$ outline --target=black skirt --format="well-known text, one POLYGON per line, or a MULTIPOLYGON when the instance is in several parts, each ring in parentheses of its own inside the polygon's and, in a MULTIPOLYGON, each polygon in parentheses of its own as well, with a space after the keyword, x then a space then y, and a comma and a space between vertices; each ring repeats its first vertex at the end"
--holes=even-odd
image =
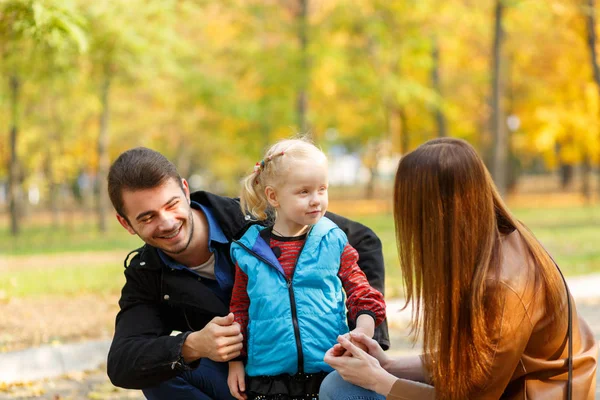
POLYGON ((318 399, 319 388, 322 382, 329 373, 323 372, 309 374, 294 374, 296 375, 283 374, 275 376, 265 376, 247 377, 246 381, 248 385, 247 392, 249 399, 264 400, 262 399, 275 400, 314 400, 318 399))

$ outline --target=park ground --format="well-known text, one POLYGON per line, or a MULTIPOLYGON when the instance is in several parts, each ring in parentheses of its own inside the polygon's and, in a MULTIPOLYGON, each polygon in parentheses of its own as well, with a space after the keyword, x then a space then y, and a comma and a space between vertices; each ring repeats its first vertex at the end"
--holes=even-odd
MULTIPOLYGON (((120 290, 123 283, 123 259, 127 251, 137 246, 139 241, 125 232, 114 221, 105 235, 95 233, 93 220, 83 213, 70 215, 53 227, 45 214, 36 215, 17 239, 10 237, 6 228, 0 228, 0 313, 0 352, 8 352, 50 344, 59 344, 111 338, 120 290)), ((556 196, 542 198, 522 196, 512 203, 516 216, 527 224, 555 257, 568 277, 572 277, 600 272, 600 249, 597 244, 600 233, 600 206, 588 205, 576 199, 556 196)), ((0 385, 0 398, 95 399, 140 398, 140 392, 116 389, 108 381, 102 367, 98 370, 77 373, 57 379, 13 385, 0 385)), ((387 269, 386 299, 401 298, 401 277, 397 266, 391 205, 384 201, 333 201, 331 209, 360 221, 371 227, 382 238, 387 269)), ((407 339, 406 320, 390 318, 393 352, 415 351, 407 339)), ((578 304, 580 311, 592 326, 600 340, 600 315, 594 302, 578 304)))

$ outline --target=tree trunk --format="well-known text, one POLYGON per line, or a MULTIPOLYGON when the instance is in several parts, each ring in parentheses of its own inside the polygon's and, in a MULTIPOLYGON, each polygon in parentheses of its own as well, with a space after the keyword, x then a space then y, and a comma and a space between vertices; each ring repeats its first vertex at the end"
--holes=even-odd
POLYGON ((309 130, 307 117, 308 107, 308 93, 309 73, 308 40, 308 4, 309 0, 298 0, 298 10, 297 14, 298 30, 298 37, 300 48, 300 75, 297 99, 297 112, 298 126, 302 134, 306 134, 309 130))
POLYGON ((592 173, 591 175, 592 170, 591 161, 589 153, 585 152, 582 163, 582 193, 585 199, 588 204, 591 200, 592 195, 591 188, 591 179, 592 173))
POLYGON ((384 112, 387 131, 387 134, 390 141, 393 152, 398 152, 402 155, 401 137, 402 133, 399 119, 397 113, 397 109, 391 100, 387 100, 389 101, 385 101, 384 108, 384 112))
POLYGON ((572 182, 573 176, 573 165, 569 164, 566 164, 561 162, 560 167, 560 180, 561 188, 563 191, 567 191, 572 182))
POLYGON ((370 175, 365 188, 365 198, 368 199, 372 199, 374 198, 375 190, 375 184, 377 177, 377 170, 376 166, 369 168, 370 175))
POLYGON ((49 205, 51 213, 52 227, 55 229, 59 228, 60 222, 60 215, 58 203, 58 189, 59 185, 57 183, 55 178, 54 167, 54 162, 52 152, 49 148, 47 150, 45 164, 45 175, 48 183, 49 197, 49 205))
POLYGON ((386 124, 388 132, 388 137, 391 143, 393 152, 397 152, 401 155, 408 153, 409 141, 409 132, 407 128, 407 119, 403 107, 399 106, 390 100, 385 103, 385 112, 386 124))
POLYGON ((400 122, 401 130, 401 153, 402 155, 406 154, 409 150, 410 138, 410 133, 408 125, 408 119, 405 110, 401 106, 398 110, 398 114, 400 122))
POLYGON ((178 147, 177 151, 176 162, 177 169, 181 177, 189 181, 192 170, 192 152, 188 142, 184 139, 182 139, 178 147))
MULTIPOLYGON (((588 7, 586 15, 587 41, 594 80, 599 94, 600 96, 600 69, 598 62, 596 51, 597 34, 596 33, 596 13, 595 0, 588 0, 588 7)), ((600 183, 598 189, 600 194, 600 183)), ((600 181, 600 173, 598 178, 600 181)))
POLYGON ((18 236, 20 232, 20 208, 19 206, 21 198, 20 176, 21 176, 17 151, 18 129, 18 107, 20 91, 20 81, 17 75, 13 75, 9 77, 10 89, 10 99, 12 111, 11 121, 10 136, 9 142, 10 150, 8 182, 8 197, 11 220, 11 235, 18 236))
POLYGON ((111 82, 111 76, 107 74, 102 85, 101 92, 101 96, 102 112, 100 118, 100 130, 98 140, 98 167, 96 183, 96 194, 97 208, 98 228, 100 232, 106 232, 107 228, 108 195, 105 183, 108 174, 109 164, 108 146, 109 144, 109 130, 110 108, 109 98, 111 82))
POLYGON ((504 89, 501 77, 502 67, 502 49, 504 38, 504 32, 502 26, 502 18, 504 9, 503 0, 497 0, 495 10, 495 22, 493 52, 492 104, 492 113, 493 153, 492 174, 500 194, 503 196, 506 194, 507 184, 506 167, 508 152, 508 143, 507 130, 504 122, 505 120, 502 105, 502 101, 504 89))
POLYGON ((56 157, 60 158, 60 154, 62 154, 62 139, 61 135, 62 127, 60 113, 57 107, 57 98, 60 94, 55 97, 56 90, 54 90, 53 80, 50 85, 51 89, 46 98, 46 103, 48 111, 48 119, 52 122, 48 129, 52 130, 48 135, 48 140, 57 145, 58 150, 56 155, 53 146, 49 145, 46 149, 45 170, 45 174, 48 185, 49 206, 51 214, 52 227, 57 230, 60 225, 60 203, 59 199, 60 195, 60 184, 57 180, 56 175, 56 157))
POLYGON ((447 127, 445 115, 444 115, 441 103, 442 95, 440 73, 440 65, 439 44, 438 40, 435 36, 432 41, 432 64, 431 78, 434 89, 439 97, 439 101, 435 109, 435 115, 438 131, 438 137, 443 137, 447 136, 447 127))

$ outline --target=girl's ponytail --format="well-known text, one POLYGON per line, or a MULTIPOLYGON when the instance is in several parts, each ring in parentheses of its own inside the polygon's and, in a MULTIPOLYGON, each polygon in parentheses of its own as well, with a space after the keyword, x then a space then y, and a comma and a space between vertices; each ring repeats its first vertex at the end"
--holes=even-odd
POLYGON ((249 214, 258 221, 262 221, 268 218, 266 211, 269 205, 265 194, 263 185, 260 179, 260 175, 259 171, 255 171, 242 180, 242 189, 240 195, 240 205, 244 214, 249 214))

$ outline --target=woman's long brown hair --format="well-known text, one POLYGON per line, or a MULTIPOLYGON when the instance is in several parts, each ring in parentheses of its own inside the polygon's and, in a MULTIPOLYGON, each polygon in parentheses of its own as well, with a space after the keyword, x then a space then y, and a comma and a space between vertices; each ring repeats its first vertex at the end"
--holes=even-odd
POLYGON ((500 236, 516 229, 521 235, 536 267, 536 281, 545 288, 546 310, 559 310, 566 299, 561 279, 549 256, 529 231, 511 215, 498 193, 488 171, 472 146, 460 139, 442 138, 429 141, 401 159, 396 174, 394 192, 394 214, 396 235, 407 305, 413 303, 412 329, 415 336, 422 328, 425 367, 432 376, 438 399, 464 399, 485 385, 490 373, 494 350, 491 335, 499 314, 499 301, 486 284, 488 279, 498 278, 500 270, 500 236))

